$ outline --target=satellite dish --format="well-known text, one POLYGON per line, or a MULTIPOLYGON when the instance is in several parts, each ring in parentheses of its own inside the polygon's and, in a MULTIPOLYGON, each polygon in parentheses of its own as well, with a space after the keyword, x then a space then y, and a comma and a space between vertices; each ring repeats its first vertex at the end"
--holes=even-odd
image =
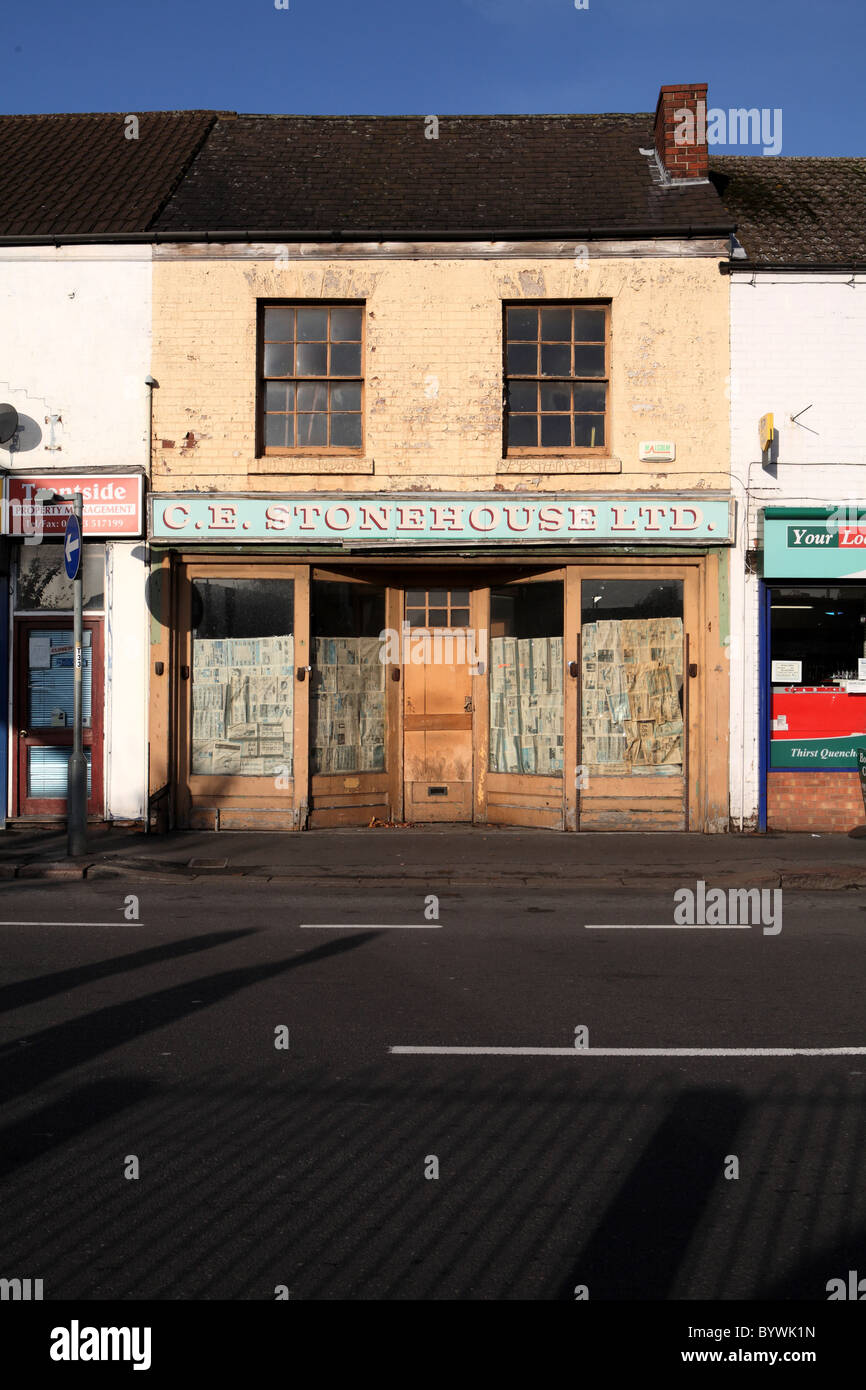
POLYGON ((13 405, 4 402, 0 406, 0 444, 5 444, 10 440, 19 428, 19 414, 13 405))

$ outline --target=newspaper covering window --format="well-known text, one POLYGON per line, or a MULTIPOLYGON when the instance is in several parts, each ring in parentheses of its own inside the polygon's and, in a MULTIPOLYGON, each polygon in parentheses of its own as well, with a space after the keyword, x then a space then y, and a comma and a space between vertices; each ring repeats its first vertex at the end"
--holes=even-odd
POLYGON ((581 582, 581 736, 580 761, 591 776, 681 776, 683 771, 683 611, 684 593, 683 580, 655 577, 640 579, 614 577, 585 580, 581 582))
POLYGON ((268 777, 291 774, 293 759, 294 648, 291 581, 203 581, 195 583, 193 632, 191 772, 196 775, 268 777), (215 631, 230 632, 230 636, 213 636, 215 631), (285 630, 267 632, 275 626, 285 630))
POLYGON ((490 686, 490 767, 493 772, 562 776, 564 760, 563 717, 563 586, 560 580, 509 585, 491 592, 490 686))

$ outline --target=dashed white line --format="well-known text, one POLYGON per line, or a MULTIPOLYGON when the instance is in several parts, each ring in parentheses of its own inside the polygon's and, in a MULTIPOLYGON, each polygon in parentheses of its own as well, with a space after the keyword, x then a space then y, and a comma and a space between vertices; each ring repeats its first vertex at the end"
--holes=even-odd
POLYGON ((690 1057, 694 1056, 733 1057, 843 1056, 866 1056, 866 1047, 826 1047, 822 1048, 762 1047, 666 1047, 657 1048, 645 1047, 508 1047, 486 1046, 425 1046, 402 1045, 389 1047, 391 1054, 438 1055, 565 1056, 576 1058, 589 1056, 618 1057, 690 1057))

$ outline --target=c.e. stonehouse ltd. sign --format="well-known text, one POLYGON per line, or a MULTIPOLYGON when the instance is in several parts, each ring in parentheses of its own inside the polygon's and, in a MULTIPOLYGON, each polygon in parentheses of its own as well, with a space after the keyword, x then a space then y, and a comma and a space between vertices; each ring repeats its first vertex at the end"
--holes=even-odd
POLYGON ((151 495, 151 538, 168 541, 284 541, 295 544, 330 542, 494 542, 508 544, 532 542, 603 542, 731 543, 732 505, 730 498, 690 498, 660 495, 605 499, 550 495, 528 498, 502 495, 365 496, 322 494, 299 496, 151 495))

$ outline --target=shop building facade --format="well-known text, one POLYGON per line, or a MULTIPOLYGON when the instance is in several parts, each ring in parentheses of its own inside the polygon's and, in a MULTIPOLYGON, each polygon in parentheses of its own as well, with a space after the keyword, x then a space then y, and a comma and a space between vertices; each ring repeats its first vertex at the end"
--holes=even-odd
POLYGON ((65 820, 67 769, 72 743, 72 585, 64 576, 63 531, 76 492, 83 498, 84 743, 90 819, 145 824, 147 803, 148 620, 145 497, 150 454, 151 247, 144 234, 212 120, 209 116, 156 114, 141 117, 140 137, 148 143, 146 168, 136 157, 142 148, 124 138, 124 116, 0 116, 0 302, 3 312, 0 400, 12 407, 17 427, 0 447, 3 613, 0 629, 0 720, 5 762, 1 797, 9 824, 65 820))
POLYGON ((671 139, 674 110, 706 89, 664 89, 653 117, 443 118, 432 141, 421 118, 221 118, 159 220, 153 265, 154 430, 150 504, 150 786, 162 823, 201 828, 298 828, 391 821, 537 825, 573 829, 728 829, 729 553, 736 521, 729 480, 728 283, 719 273, 731 225, 706 174, 706 150, 680 164, 671 139), (315 186, 325 160, 333 193, 315 186))
POLYGON ((863 236, 866 161, 853 159, 736 159, 716 160, 723 199, 736 218, 744 255, 731 264, 732 426, 732 485, 741 519, 732 566, 733 640, 731 670, 732 765, 731 798, 734 825, 768 831, 847 831, 864 821, 856 752, 866 748, 866 452, 857 409, 866 362, 866 241, 863 236), (758 436, 763 418, 767 448, 758 436))

